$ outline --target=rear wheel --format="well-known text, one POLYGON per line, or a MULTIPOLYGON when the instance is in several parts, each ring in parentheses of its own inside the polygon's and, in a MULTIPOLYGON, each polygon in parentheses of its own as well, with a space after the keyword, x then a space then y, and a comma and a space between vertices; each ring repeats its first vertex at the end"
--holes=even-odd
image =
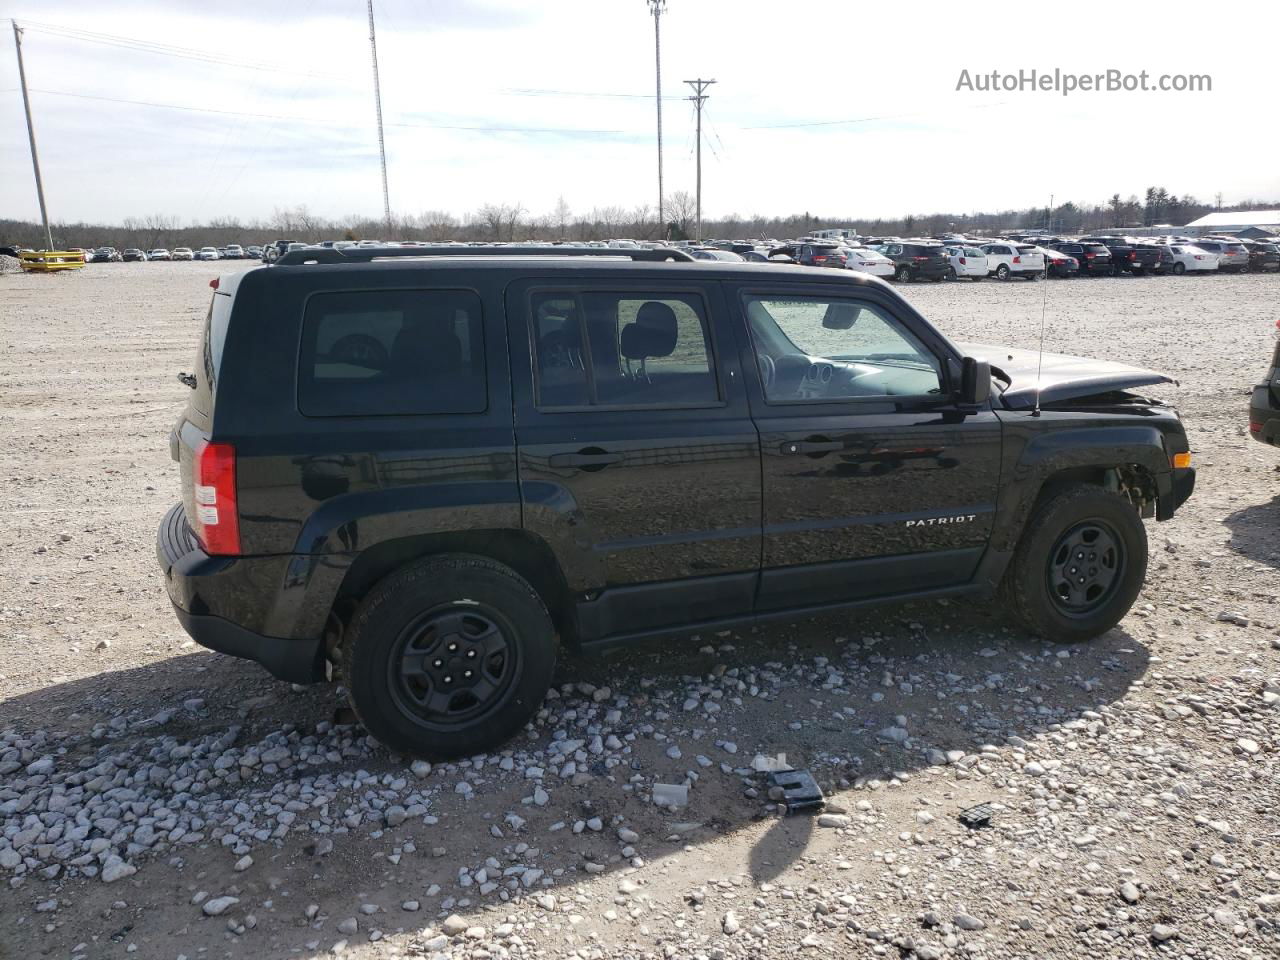
POLYGON ((1173 275, 1183 275, 1186 271, 1186 267, 1184 263, 1178 262, 1173 265, 1172 269, 1173 275))
POLYGON ((895 272, 895 279, 900 282, 908 282, 910 279, 910 268, 904 264, 898 266, 895 272))
POLYGON ((1006 281, 1010 278, 1011 274, 1009 267, 1005 264, 1000 264, 995 271, 996 278, 1003 281, 1006 281))
POLYGON ((1010 610, 1029 631, 1057 642, 1078 642, 1091 639, 1114 627, 1129 610, 1143 585, 1147 563, 1146 531, 1134 507, 1119 496, 1094 485, 1082 484, 1064 488, 1038 504, 1022 535, 1001 587, 1010 610))
POLYGON ((545 607, 528 582, 506 566, 484 557, 455 554, 430 558, 401 568, 376 585, 360 604, 344 638, 342 669, 356 715, 374 737, 393 749, 436 761, 493 750, 518 732, 541 704, 555 668, 555 630, 545 607))
POLYGON ((952 281, 957 280, 957 274, 955 269, 952 265, 947 268, 946 279, 952 281))

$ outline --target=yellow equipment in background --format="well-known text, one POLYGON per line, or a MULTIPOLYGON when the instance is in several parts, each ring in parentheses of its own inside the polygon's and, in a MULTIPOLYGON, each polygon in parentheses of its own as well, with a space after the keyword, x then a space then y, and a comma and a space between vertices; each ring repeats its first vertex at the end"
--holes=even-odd
POLYGON ((86 264, 84 252, 75 251, 38 251, 34 252, 24 251, 19 254, 20 266, 26 272, 51 272, 82 268, 86 264))

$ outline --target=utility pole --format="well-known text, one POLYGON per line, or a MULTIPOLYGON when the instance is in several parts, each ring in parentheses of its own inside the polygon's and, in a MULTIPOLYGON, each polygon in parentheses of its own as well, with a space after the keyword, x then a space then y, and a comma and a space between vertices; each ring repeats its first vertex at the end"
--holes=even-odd
POLYGON ((655 28, 655 64, 656 86, 657 136, 658 209, 658 221, 665 240, 666 228, 663 181, 662 113, 661 55, 660 50, 660 18, 666 7, 666 0, 647 0, 654 20, 655 28))
POLYGON ((702 205, 701 122, 703 105, 708 98, 704 91, 717 81, 713 79, 709 80, 696 79, 683 81, 695 91, 694 96, 686 98, 695 103, 696 112, 696 241, 702 241, 702 226, 701 215, 702 205))
POLYGON ((1050 195, 1047 219, 1047 229, 1049 232, 1053 232, 1053 221, 1054 199, 1054 194, 1050 195))
POLYGON ((368 0, 369 36, 371 47, 378 139, 380 155, 385 220, 389 232, 392 228, 391 209, 390 207, 384 133, 380 91, 380 83, 377 57, 373 0, 368 0))
POLYGON ((22 31, 15 19, 12 22, 26 121, 29 137, 30 150, 38 197, 39 206, 47 243, 46 249, 50 251, 54 249, 46 206, 40 169, 25 73, 21 41, 22 31))

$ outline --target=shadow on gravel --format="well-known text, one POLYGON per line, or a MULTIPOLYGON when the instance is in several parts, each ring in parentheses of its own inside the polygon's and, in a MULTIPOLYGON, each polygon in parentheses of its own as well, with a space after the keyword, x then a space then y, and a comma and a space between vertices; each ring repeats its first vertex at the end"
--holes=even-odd
MULTIPOLYGON (((167 907, 182 920, 153 930, 157 957, 193 943, 166 942, 170 930, 189 922, 216 947, 225 935, 227 917, 207 922, 189 902, 192 867, 215 895, 235 888, 245 907, 272 897, 276 889, 298 890, 278 918, 279 955, 318 955, 334 942, 337 921, 354 913, 353 890, 371 890, 383 926, 411 931, 438 926, 442 914, 478 915, 501 900, 458 885, 460 867, 476 872, 488 860, 558 873, 553 886, 513 890, 512 899, 550 893, 564 901, 579 883, 631 866, 612 827, 615 819, 639 832, 638 853, 651 863, 769 822, 748 853, 730 859, 756 883, 777 879, 819 839, 811 813, 776 819, 767 811, 764 779, 721 770, 720 764, 748 768, 754 755, 784 752, 795 767, 808 768, 829 795, 863 782, 914 773, 932 762, 926 751, 963 751, 970 763, 984 743, 1005 745, 1010 734, 1028 740, 1119 699, 1147 670, 1149 651, 1119 628, 1089 644, 1060 649, 1006 629, 976 607, 937 604, 892 608, 863 616, 822 618, 730 636, 696 637, 628 650, 610 659, 565 659, 556 674, 561 696, 548 702, 551 714, 535 732, 510 743, 518 758, 513 774, 484 765, 469 799, 453 789, 469 769, 443 764, 416 784, 401 759, 379 749, 354 759, 287 769, 220 792, 284 789, 297 777, 357 770, 408 777, 411 789, 432 790, 433 826, 415 818, 389 829, 377 817, 338 837, 333 857, 315 855, 315 836, 302 830, 253 851, 264 864, 233 874, 231 856, 210 839, 200 849, 182 848, 188 869, 176 874, 163 853, 135 857, 142 872, 156 871, 157 923, 167 907), (579 738, 594 729, 636 735, 619 766, 596 763, 584 783, 559 779, 545 749, 557 729, 579 738), (687 809, 661 811, 645 801, 652 782, 679 783, 690 770, 698 773, 687 809), (545 765, 549 805, 529 806, 530 781, 520 776, 523 764, 545 765), (716 690, 734 689, 714 714, 681 709, 689 696, 707 702, 716 690), (576 833, 552 825, 602 816, 603 831, 576 833), (904 746, 883 735, 905 716, 912 740, 904 746), (320 927, 300 923, 301 908, 310 901, 321 905, 320 927), (388 859, 388 853, 411 839, 420 853, 388 859), (726 682, 737 678, 761 691, 754 697, 726 682), (609 702, 594 703, 590 689, 610 688, 609 702), (404 912, 401 901, 423 899, 422 912, 404 912), (525 822, 508 829, 505 819, 515 810, 525 822), (605 725, 610 707, 622 711, 619 722, 605 725), (434 883, 442 889, 436 897, 423 894, 434 883)), ((0 703, 5 728, 87 731, 117 716, 173 711, 164 725, 100 743, 84 735, 69 748, 68 765, 152 734, 190 740, 240 725, 239 744, 252 743, 288 724, 307 734, 342 706, 331 688, 319 686, 299 692, 266 676, 254 665, 199 651, 142 667, 56 685, 0 703)), ((107 935, 110 922, 93 911, 126 894, 128 887, 76 879, 76 936, 107 935)), ((0 888, 0 905, 44 897, 45 881, 31 877, 21 893, 0 888)), ((971 789, 999 800, 1000 789, 960 764, 951 775, 975 781, 971 789)))
POLYGON ((1231 532, 1230 548, 1256 562, 1280 568, 1280 495, 1267 503, 1254 505, 1240 510, 1228 516, 1224 522, 1231 532))

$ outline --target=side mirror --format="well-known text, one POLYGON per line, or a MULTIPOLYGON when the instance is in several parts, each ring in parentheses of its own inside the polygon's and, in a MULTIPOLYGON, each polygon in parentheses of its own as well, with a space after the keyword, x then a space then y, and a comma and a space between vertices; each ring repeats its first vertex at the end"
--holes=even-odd
POLYGON ((962 406, 971 406, 975 407, 983 405, 989 400, 991 388, 991 371, 989 362, 965 356, 962 361, 962 369, 958 403, 962 406))

